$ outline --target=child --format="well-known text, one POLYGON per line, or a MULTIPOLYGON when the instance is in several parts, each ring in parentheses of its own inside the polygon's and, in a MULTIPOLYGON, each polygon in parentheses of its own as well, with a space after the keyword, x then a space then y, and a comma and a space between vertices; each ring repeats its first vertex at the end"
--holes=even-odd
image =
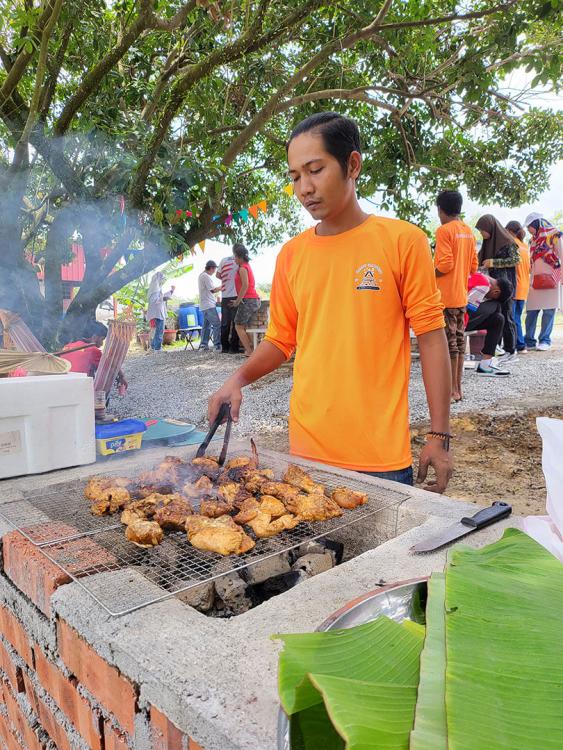
MULTIPOLYGON (((90 321, 85 328, 85 334, 82 339, 66 344, 63 351, 75 349, 81 346, 85 348, 67 353, 62 353, 60 356, 70 362, 72 372, 82 372, 94 377, 102 356, 101 346, 108 333, 107 327, 103 324, 96 321, 90 321)), ((121 369, 117 376, 118 391, 120 396, 125 395, 128 384, 121 369)))

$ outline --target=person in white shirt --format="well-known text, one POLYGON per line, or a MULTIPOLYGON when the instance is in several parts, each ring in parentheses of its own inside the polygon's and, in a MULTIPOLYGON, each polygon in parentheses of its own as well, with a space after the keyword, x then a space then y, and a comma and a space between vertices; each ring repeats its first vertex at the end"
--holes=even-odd
POLYGON ((167 313, 167 301, 172 298, 175 286, 171 286, 169 291, 165 293, 163 290, 164 274, 161 272, 156 272, 153 276, 150 283, 148 293, 148 302, 147 319, 154 322, 154 332, 151 343, 151 351, 156 351, 161 350, 164 330, 167 313))
POLYGON ((211 260, 206 263, 204 272, 201 273, 198 279, 200 306, 204 321, 200 346, 198 350, 207 351, 208 349, 209 340, 211 333, 215 350, 219 351, 221 348, 221 322, 216 307, 216 301, 215 294, 221 290, 221 286, 216 286, 211 276, 217 271, 217 264, 211 260))
POLYGON ((223 258, 220 262, 216 276, 220 279, 222 284, 221 289, 222 294, 221 307, 221 349, 223 353, 233 353, 238 354, 240 349, 240 343, 234 322, 237 309, 229 304, 236 299, 237 295, 235 284, 235 279, 238 269, 232 254, 223 258))

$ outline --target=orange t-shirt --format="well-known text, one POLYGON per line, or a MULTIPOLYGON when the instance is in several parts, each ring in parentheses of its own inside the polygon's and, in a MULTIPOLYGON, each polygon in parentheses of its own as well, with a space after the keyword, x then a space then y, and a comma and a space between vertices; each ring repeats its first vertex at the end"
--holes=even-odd
POLYGON ((437 277, 437 284, 441 294, 443 304, 447 308, 459 308, 467 305, 467 285, 469 276, 477 270, 478 264, 476 245, 471 228, 460 220, 455 220, 439 226, 436 232, 436 245, 434 261, 435 268, 445 275, 437 277))
POLYGON ((516 291, 514 297, 517 300, 526 300, 528 296, 530 285, 530 275, 531 271, 530 262, 530 252, 528 246, 523 242, 517 238, 514 239, 519 249, 520 260, 516 268, 516 291))
POLYGON ((290 453, 347 469, 367 471, 389 471, 409 467, 412 462, 409 437, 408 390, 410 363, 409 324, 417 335, 444 327, 443 308, 437 288, 428 241, 423 231, 404 221, 372 216, 353 229, 335 236, 318 236, 312 227, 284 245, 277 259, 270 300, 270 322, 265 337, 289 358, 296 348, 293 388, 290 401, 290 453))

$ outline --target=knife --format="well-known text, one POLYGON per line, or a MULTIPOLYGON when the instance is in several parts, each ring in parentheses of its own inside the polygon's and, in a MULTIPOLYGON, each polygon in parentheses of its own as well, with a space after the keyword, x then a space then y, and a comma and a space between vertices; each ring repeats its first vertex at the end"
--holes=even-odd
POLYGON ((424 552, 431 552, 445 545, 507 517, 512 513, 512 506, 504 502, 496 501, 488 508, 481 510, 471 517, 463 517, 459 522, 454 524, 443 531, 426 539, 411 547, 411 551, 419 553, 424 552))

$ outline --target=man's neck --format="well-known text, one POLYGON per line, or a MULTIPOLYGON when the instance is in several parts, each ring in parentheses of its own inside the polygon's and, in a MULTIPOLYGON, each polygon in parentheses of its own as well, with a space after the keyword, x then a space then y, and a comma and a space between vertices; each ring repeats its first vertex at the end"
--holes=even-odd
POLYGON ((441 218, 441 223, 442 225, 455 221, 459 221, 460 219, 460 215, 455 215, 451 216, 446 216, 443 218, 441 218))
POLYGON ((362 210, 355 196, 354 200, 343 208, 336 216, 332 216, 322 220, 315 228, 316 234, 320 236, 331 236, 341 234, 354 228, 362 224, 370 215, 362 210))

